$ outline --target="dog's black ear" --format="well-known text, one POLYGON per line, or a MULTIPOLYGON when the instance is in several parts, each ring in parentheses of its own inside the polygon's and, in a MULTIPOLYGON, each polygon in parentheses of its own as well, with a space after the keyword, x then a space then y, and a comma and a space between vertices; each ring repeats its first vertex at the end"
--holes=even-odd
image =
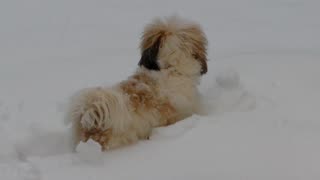
POLYGON ((138 65, 141 66, 142 66, 150 70, 154 70, 159 71, 160 69, 160 68, 157 61, 158 57, 158 54, 161 42, 161 37, 159 37, 153 45, 146 49, 142 52, 141 58, 138 65))

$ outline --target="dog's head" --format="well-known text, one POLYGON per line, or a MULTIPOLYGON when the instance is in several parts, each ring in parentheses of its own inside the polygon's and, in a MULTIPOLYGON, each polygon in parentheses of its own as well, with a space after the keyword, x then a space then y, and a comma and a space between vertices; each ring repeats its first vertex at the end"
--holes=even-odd
POLYGON ((141 57, 139 65, 144 67, 150 70, 154 70, 158 71, 164 69, 173 69, 178 72, 184 74, 199 74, 204 75, 207 71, 207 58, 206 56, 207 40, 204 33, 198 24, 184 20, 175 16, 164 20, 160 19, 156 19, 150 24, 146 26, 142 36, 142 40, 140 45, 141 51, 141 57))

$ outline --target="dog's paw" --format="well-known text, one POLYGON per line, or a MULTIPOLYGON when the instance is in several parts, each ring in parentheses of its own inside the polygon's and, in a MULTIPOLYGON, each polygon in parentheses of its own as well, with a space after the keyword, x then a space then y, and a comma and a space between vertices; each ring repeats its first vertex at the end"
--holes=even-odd
POLYGON ((102 130, 96 129, 93 129, 89 130, 82 130, 81 135, 81 139, 83 142, 87 142, 90 138, 91 139, 96 142, 100 144, 101 148, 101 151, 105 151, 109 149, 110 147, 109 142, 112 135, 112 129, 102 130))

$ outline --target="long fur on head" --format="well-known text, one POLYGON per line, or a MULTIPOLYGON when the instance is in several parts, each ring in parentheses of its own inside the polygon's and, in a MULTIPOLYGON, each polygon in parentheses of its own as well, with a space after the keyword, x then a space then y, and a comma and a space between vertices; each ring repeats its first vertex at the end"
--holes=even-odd
POLYGON ((158 70, 172 68, 181 73, 189 74, 193 74, 195 69, 194 65, 199 67, 198 71, 201 75, 207 73, 207 56, 206 58, 207 41, 206 36, 199 25, 190 21, 182 19, 176 16, 174 16, 164 19, 156 19, 150 24, 145 27, 142 37, 142 40, 140 45, 141 53, 141 58, 139 65, 151 70, 158 70))

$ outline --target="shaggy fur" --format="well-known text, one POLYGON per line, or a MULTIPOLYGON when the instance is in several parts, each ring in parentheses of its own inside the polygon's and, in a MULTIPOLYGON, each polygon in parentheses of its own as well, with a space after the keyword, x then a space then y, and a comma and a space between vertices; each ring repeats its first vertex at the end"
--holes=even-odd
POLYGON ((90 138, 99 143, 103 150, 110 149, 133 143, 140 139, 148 139, 151 134, 153 128, 161 126, 167 126, 183 119, 195 113, 200 113, 201 109, 200 98, 197 87, 201 75, 207 73, 207 64, 206 51, 207 41, 205 35, 198 24, 175 17, 171 17, 166 19, 157 19, 145 27, 140 45, 141 51, 141 58, 136 73, 124 81, 112 87, 105 88, 101 87, 82 90, 72 97, 66 119, 72 123, 73 145, 74 149, 80 141, 86 141, 90 138))

